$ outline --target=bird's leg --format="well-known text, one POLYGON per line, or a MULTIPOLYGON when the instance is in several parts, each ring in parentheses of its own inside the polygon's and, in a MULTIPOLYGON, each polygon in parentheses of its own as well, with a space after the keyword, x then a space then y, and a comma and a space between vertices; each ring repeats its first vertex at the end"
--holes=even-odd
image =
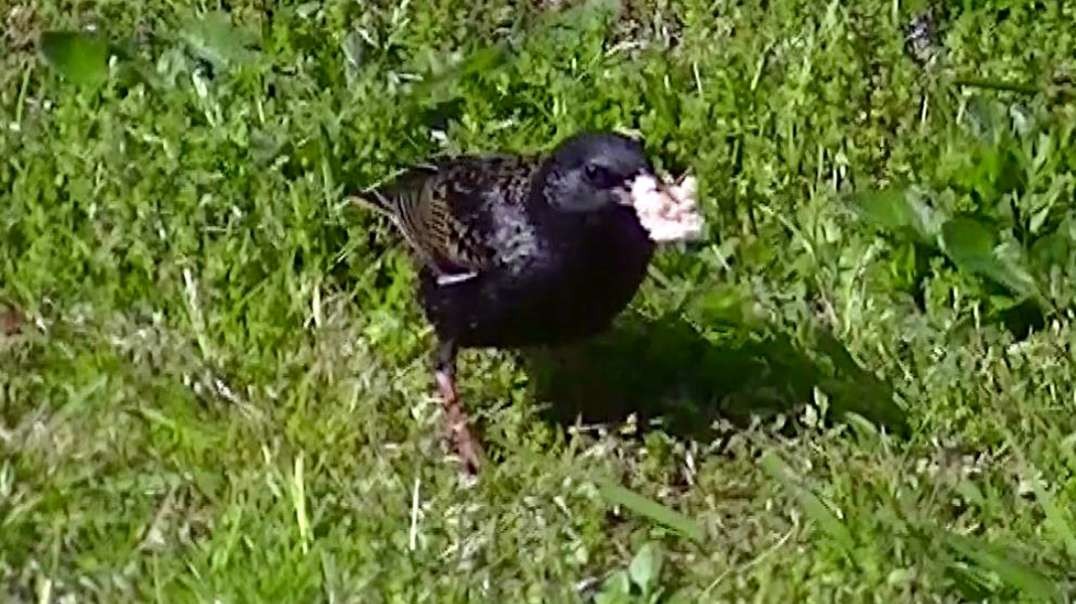
POLYGON ((478 472, 482 452, 480 445, 470 431, 469 422, 458 395, 455 378, 456 360, 458 349, 456 343, 449 338, 438 343, 435 360, 435 376, 444 408, 447 433, 455 450, 468 473, 478 472))

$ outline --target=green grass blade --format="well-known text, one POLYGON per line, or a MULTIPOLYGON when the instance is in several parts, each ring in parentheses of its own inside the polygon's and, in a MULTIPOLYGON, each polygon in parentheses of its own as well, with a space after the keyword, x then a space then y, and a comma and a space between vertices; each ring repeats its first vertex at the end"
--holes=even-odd
POLYGON ((58 71, 68 80, 81 86, 95 86, 104 82, 108 76, 108 43, 104 37, 96 33, 72 31, 49 31, 42 34, 41 43, 41 50, 46 62, 58 71))
POLYGON ((607 480, 602 479, 597 481, 599 492, 606 501, 614 505, 621 505, 636 513, 647 517, 660 524, 668 527, 693 540, 701 543, 704 537, 703 529, 694 521, 685 515, 662 504, 619 485, 607 480))
POLYGON ((975 539, 958 535, 951 534, 946 537, 947 544, 954 550, 982 568, 994 573, 1006 584, 1039 600, 1048 601, 1056 601, 1060 593, 1059 587, 1047 576, 1032 566, 1016 559, 1008 552, 997 546, 975 539))
POLYGON ((851 533, 841 520, 820 497, 797 483, 791 477, 791 472, 787 465, 774 454, 768 452, 762 457, 761 464, 764 470, 794 494, 807 516, 818 524, 821 530, 845 549, 850 551, 854 545, 854 540, 851 533))

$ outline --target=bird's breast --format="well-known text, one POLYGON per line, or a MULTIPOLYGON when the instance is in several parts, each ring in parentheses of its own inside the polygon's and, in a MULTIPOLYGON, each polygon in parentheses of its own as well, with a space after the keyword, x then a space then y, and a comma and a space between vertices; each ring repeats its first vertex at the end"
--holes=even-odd
POLYGON ((509 271, 518 272, 527 270, 534 259, 541 256, 543 247, 535 226, 522 207, 513 205, 499 205, 493 210, 491 218, 492 230, 491 245, 494 250, 498 265, 509 271))
POLYGON ((452 335, 464 346, 522 346, 557 343, 591 335, 605 328, 630 301, 644 277, 654 246, 633 216, 616 215, 606 221, 595 224, 560 225, 556 230, 543 229, 519 215, 503 215, 492 240, 499 260, 496 267, 472 281, 441 287, 428 283, 424 293, 427 313, 443 335, 452 335))

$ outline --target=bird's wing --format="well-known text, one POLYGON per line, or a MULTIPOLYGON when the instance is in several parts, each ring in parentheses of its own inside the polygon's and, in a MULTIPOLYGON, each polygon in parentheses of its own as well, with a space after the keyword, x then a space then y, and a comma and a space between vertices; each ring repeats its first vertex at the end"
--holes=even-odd
POLYGON ((464 280, 489 268, 493 264, 494 252, 489 246, 491 206, 495 204, 521 202, 523 182, 529 175, 526 162, 509 157, 493 156, 484 158, 468 157, 448 159, 411 168, 385 187, 369 192, 366 199, 390 217, 410 244, 441 277, 445 284, 464 280))

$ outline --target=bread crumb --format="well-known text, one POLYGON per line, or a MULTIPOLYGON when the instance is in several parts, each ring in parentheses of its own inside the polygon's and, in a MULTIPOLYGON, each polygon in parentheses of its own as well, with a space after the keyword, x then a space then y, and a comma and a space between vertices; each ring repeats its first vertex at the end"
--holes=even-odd
POLYGON ((648 232, 652 240, 659 243, 696 240, 701 238, 704 224, 697 205, 697 181, 693 176, 687 175, 675 182, 666 176, 661 184, 652 176, 644 175, 638 177, 633 181, 631 191, 632 204, 638 214, 641 224, 648 232))

